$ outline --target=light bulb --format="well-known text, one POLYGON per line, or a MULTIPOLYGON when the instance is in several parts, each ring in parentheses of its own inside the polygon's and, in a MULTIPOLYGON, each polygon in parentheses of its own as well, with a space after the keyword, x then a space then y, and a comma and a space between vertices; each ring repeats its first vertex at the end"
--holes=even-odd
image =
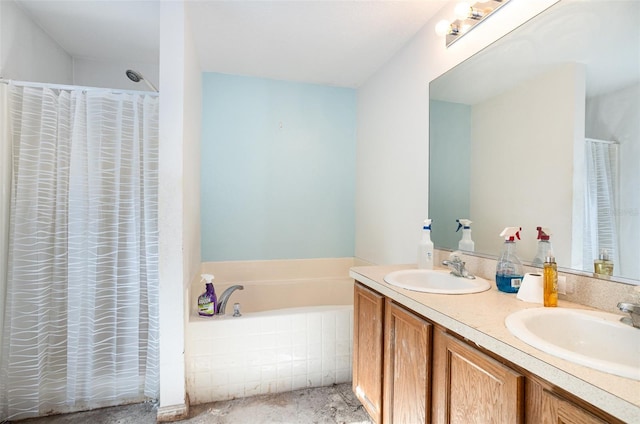
POLYGON ((468 32, 472 26, 473 25, 467 24, 463 24, 462 26, 461 24, 459 31, 461 35, 464 34, 468 32))
POLYGON ((450 33, 451 31, 451 24, 446 20, 442 20, 437 23, 435 27, 435 31, 438 36, 444 36, 450 33))
POLYGON ((472 8, 470 4, 466 2, 462 2, 457 5, 454 10, 454 13, 457 18, 461 20, 464 20, 468 18, 472 15, 472 8))

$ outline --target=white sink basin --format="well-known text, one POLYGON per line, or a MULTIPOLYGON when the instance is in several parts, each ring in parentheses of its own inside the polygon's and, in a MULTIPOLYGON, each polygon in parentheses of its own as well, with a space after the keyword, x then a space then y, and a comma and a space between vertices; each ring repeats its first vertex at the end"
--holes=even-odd
POLYGON ((534 308, 519 311, 509 315, 504 323, 512 334, 528 344, 542 351, 569 361, 608 373, 637 380, 640 380, 640 330, 619 322, 621 316, 604 312, 559 308, 534 308))
POLYGON ((488 290, 491 286, 489 281, 478 277, 471 279, 453 276, 448 270, 437 270, 410 269, 391 272, 384 277, 385 282, 392 285, 410 290, 422 292, 441 294, 465 294, 482 292, 488 290))

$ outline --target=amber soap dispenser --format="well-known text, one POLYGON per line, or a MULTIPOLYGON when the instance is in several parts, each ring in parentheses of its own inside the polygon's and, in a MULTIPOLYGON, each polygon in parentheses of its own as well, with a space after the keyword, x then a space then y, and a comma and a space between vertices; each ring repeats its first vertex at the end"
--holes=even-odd
POLYGON ((543 266, 543 305, 546 307, 557 307, 558 299, 558 284, 557 265, 553 253, 549 250, 545 259, 543 266))

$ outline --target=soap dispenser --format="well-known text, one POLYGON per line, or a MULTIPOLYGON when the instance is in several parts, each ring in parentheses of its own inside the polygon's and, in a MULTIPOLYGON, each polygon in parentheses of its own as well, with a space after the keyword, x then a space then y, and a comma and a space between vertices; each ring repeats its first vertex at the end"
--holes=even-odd
POLYGON ((552 251, 547 252, 543 268, 543 305, 546 307, 557 307, 558 301, 558 282, 557 265, 554 257, 552 251))
POLYGON ((430 237, 431 225, 432 219, 425 219, 423 226, 421 239, 418 245, 418 253, 417 264, 419 269, 433 269, 433 255, 434 247, 433 243, 430 237))
POLYGON ((600 250, 599 258, 594 261, 594 269, 595 273, 600 275, 609 276, 613 275, 613 271, 614 267, 613 261, 610 260, 608 250, 604 248, 600 250))
POLYGON ((539 227, 535 227, 538 232, 537 238, 538 242, 537 252, 532 262, 532 266, 543 267, 547 253, 552 250, 551 242, 550 241, 550 237, 552 234, 550 228, 539 227))
POLYGON ((522 282, 524 274, 523 266, 516 254, 516 244, 515 239, 520 240, 520 235, 521 227, 506 227, 499 235, 505 239, 501 255, 497 263, 496 272, 496 284, 498 289, 503 292, 510 293, 517 293, 522 282))
POLYGON ((458 225, 456 232, 462 229, 462 237, 458 244, 458 249, 462 251, 473 252, 475 247, 474 241, 471 238, 471 230, 470 226, 472 221, 465 219, 457 219, 458 225))

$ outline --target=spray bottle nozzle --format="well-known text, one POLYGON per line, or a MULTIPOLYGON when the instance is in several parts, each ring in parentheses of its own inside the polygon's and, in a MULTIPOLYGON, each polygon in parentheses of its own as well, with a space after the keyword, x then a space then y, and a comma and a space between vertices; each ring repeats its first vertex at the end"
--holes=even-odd
POLYGON ((426 230, 431 230, 431 226, 432 220, 427 218, 427 219, 424 220, 423 229, 426 230))
POLYGON ((515 241, 515 237, 516 238, 520 241, 520 237, 519 232, 522 230, 521 227, 506 227, 500 234, 500 236, 505 238, 506 241, 515 241))
POLYGON ((455 221, 459 224, 457 229, 456 232, 460 230, 461 228, 466 229, 470 229, 470 227, 471 223, 473 222, 467 219, 458 219, 455 221))
POLYGON ((201 282, 203 281, 209 284, 211 284, 214 278, 214 275, 210 274, 201 274, 201 282))
POLYGON ((552 234, 549 228, 539 227, 535 227, 538 232, 537 239, 540 240, 549 240, 552 234))

